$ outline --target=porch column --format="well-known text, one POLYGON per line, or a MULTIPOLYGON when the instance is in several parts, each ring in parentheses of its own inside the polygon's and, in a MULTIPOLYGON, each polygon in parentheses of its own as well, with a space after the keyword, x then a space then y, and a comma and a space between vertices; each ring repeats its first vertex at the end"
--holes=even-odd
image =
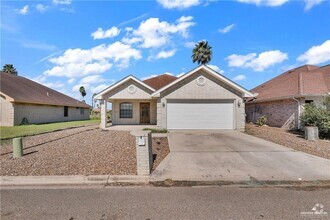
POLYGON ((107 101, 102 99, 100 102, 100 108, 101 118, 101 122, 100 126, 103 130, 104 129, 107 127, 107 101))

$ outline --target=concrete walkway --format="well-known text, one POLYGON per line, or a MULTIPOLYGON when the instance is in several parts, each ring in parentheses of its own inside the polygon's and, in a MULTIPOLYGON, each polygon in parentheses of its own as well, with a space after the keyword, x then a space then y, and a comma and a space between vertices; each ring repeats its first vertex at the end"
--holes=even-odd
POLYGON ((178 181, 249 181, 253 180, 266 181, 297 181, 330 180, 330 160, 329 160, 298 151, 279 145, 236 131, 223 131, 213 132, 198 131, 194 132, 171 132, 168 136, 170 149, 170 153, 156 169, 151 176, 151 181, 162 181, 166 179, 170 179, 178 181))

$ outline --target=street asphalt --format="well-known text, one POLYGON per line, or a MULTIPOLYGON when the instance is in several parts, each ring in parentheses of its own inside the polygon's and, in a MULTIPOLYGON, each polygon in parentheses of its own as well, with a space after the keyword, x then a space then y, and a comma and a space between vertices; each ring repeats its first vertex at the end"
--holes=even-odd
POLYGON ((330 219, 330 189, 318 189, 268 188, 241 188, 236 186, 216 187, 174 187, 166 188, 145 186, 141 187, 95 187, 73 187, 67 188, 63 187, 21 188, 2 188, 1 193, 1 219, 99 219, 245 219, 330 219))

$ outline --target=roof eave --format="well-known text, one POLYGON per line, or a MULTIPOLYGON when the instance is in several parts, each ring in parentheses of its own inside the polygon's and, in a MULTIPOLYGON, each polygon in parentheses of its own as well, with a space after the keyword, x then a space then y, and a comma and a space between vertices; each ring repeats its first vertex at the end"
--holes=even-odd
POLYGON ((182 76, 180 77, 176 80, 164 87, 158 90, 151 94, 152 97, 159 97, 160 95, 160 93, 174 85, 182 80, 183 80, 196 72, 202 69, 205 70, 219 79, 230 86, 241 92, 242 92, 243 97, 247 98, 250 97, 255 97, 254 94, 253 94, 246 89, 233 82, 227 78, 221 75, 212 69, 208 67, 205 65, 201 65, 197 67, 186 73, 182 76))

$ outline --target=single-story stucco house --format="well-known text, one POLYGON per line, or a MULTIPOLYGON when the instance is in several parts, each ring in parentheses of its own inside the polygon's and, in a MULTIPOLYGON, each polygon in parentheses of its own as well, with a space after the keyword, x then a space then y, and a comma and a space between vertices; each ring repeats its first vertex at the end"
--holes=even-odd
POLYGON ((83 102, 79 101, 61 93, 35 82, 26 78, 2 72, 0 72, 1 87, 0 88, 0 101, 1 99, 0 108, 0 126, 10 126, 19 125, 23 123, 36 124, 53 122, 57 122, 89 119, 89 112, 90 106, 83 102))
POLYGON ((322 104, 324 97, 330 95, 330 65, 320 67, 312 65, 304 65, 288 71, 258 86, 251 90, 252 93, 259 93, 255 99, 246 102, 246 106, 247 122, 256 122, 262 114, 267 117, 267 124, 271 126, 281 127, 287 129, 300 128, 300 116, 303 110, 303 104, 312 102, 318 105, 322 104))
POLYGON ((129 124, 133 125, 140 124, 153 124, 160 128, 171 129, 234 129, 242 131, 245 127, 245 99, 253 97, 252 93, 205 65, 201 65, 178 78, 173 76, 163 75, 142 81, 131 75, 110 86, 99 93, 94 97, 101 102, 101 127, 106 128, 106 116, 107 102, 112 102, 112 125, 118 125, 129 124))

